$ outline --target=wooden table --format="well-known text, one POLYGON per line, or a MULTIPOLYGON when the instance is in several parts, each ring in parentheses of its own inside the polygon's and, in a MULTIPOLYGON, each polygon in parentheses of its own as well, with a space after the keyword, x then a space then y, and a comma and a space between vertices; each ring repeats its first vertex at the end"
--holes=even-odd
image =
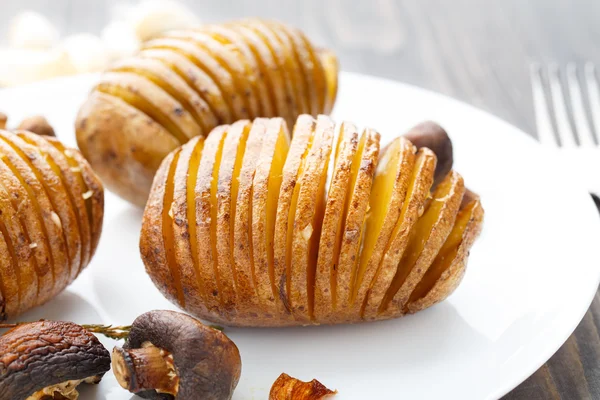
MULTIPOLYGON (((596 0, 364 0, 270 0, 236 1, 186 0, 187 4, 205 21, 255 15, 275 18, 300 26, 315 40, 338 51, 343 69, 391 78, 438 91, 467 102, 486 110, 533 134, 535 128, 528 70, 530 61, 566 63, 592 61, 600 66, 600 1, 596 0)), ((530 378, 508 395, 506 399, 600 399, 600 298, 598 294, 590 309, 575 332, 555 355, 530 378)), ((46 13, 66 34, 86 30, 98 33, 109 17, 109 7, 120 1, 49 0, 13 1, 3 0, 0 6, 0 26, 6 26, 9 17, 24 6, 46 13)))

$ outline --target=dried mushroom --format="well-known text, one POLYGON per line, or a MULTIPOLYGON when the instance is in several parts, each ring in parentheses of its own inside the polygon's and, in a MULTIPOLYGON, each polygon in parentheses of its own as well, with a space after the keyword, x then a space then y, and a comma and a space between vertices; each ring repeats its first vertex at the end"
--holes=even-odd
POLYGON ((70 322, 48 321, 42 321, 19 325, 0 337, 0 398, 18 400, 61 399, 74 400, 78 398, 77 386, 82 383, 99 383, 102 377, 110 368, 110 354, 94 335, 81 326, 70 322))
POLYGON ((309 382, 301 381, 286 374, 282 373, 274 383, 269 394, 269 400, 316 400, 325 399, 335 395, 338 391, 332 391, 315 379, 309 382))
POLYGON ((122 387, 142 397, 152 399, 170 399, 191 400, 195 399, 212 400, 230 399, 237 384, 241 373, 241 359, 236 345, 220 331, 204 325, 199 321, 187 315, 171 311, 152 311, 139 316, 133 323, 127 340, 123 348, 115 347, 112 354, 113 371, 117 380, 122 387))
POLYGON ((23 130, 38 134, 38 135, 56 137, 55 132, 53 128, 46 119, 45 117, 38 115, 26 118, 21 122, 17 128, 17 130, 23 130))

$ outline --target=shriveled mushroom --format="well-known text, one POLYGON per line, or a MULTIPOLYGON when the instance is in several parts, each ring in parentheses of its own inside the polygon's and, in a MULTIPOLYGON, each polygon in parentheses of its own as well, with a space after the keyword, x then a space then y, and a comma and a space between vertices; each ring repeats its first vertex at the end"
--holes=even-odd
POLYGON ((6 128, 6 124, 8 119, 7 115, 1 112, 0 113, 0 129, 4 129, 6 128))
POLYGON ((54 137, 56 136, 53 128, 46 119, 45 117, 38 115, 26 118, 21 122, 17 128, 17 130, 23 130, 35 133, 41 136, 49 136, 54 137))
POLYGON ((437 164, 434 177, 434 188, 449 173, 453 165, 453 147, 452 142, 447 133, 439 124, 431 121, 426 121, 416 125, 407 132, 404 137, 411 141, 417 148, 426 147, 433 151, 437 157, 437 164))
POLYGON ((335 395, 337 392, 329 389, 317 380, 315 379, 309 382, 305 382, 292 377, 284 373, 282 373, 274 383, 270 391, 269 400, 319 400, 328 398, 335 395))
POLYGON ((94 335, 81 326, 70 322, 48 321, 41 321, 19 325, 0 337, 0 398, 5 399, 16 399, 36 400, 48 398, 74 400, 78 398, 77 386, 82 383, 99 383, 102 377, 110 368, 110 354, 94 335))
POLYGON ((142 397, 153 399, 170 399, 189 400, 198 399, 213 400, 230 399, 237 384, 241 373, 241 361, 239 351, 235 344, 220 331, 204 325, 199 321, 185 314, 172 311, 151 311, 140 316, 133 322, 129 336, 123 348, 115 347, 112 354, 113 371, 117 380, 122 387, 142 397))

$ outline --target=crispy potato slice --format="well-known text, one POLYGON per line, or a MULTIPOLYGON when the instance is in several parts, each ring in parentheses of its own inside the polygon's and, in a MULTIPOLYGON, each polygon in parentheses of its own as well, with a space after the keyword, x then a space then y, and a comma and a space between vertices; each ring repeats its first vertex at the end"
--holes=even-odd
MULTIPOLYGON (((1 135, 1 139, 8 143, 12 148, 27 165, 39 183, 51 206, 49 210, 42 211, 49 214, 53 222, 52 227, 62 240, 58 242, 58 248, 64 251, 64 259, 60 256, 56 259, 55 274, 55 280, 56 290, 61 290, 69 284, 78 274, 81 263, 81 240, 77 218, 73 209, 70 205, 70 200, 63 183, 41 151, 39 147, 30 144, 16 134, 1 135)), ((46 146, 51 146, 45 142, 46 146)))
POLYGON ((274 236, 276 215, 284 165, 290 145, 289 134, 284 120, 279 118, 271 119, 256 119, 254 124, 261 124, 265 126, 261 151, 257 163, 253 181, 252 212, 252 245, 254 261, 256 289, 261 304, 266 316, 275 316, 278 311, 278 298, 279 294, 276 288, 273 263, 274 255, 274 236))
POLYGON ((469 251, 482 228, 484 212, 479 199, 475 198, 462 206, 458 214, 453 228, 433 263, 411 294, 407 306, 409 312, 413 313, 429 307, 446 299, 458 286, 464 275, 469 251))
POLYGON ((261 78, 261 70, 259 66, 255 55, 240 33, 226 25, 218 24, 211 24, 203 27, 202 30, 210 33, 213 38, 217 40, 225 47, 238 54, 238 59, 243 63, 247 73, 248 82, 253 88, 253 92, 257 99, 257 112, 256 116, 267 117, 272 117, 276 116, 270 96, 269 89, 264 79, 261 78))
POLYGON ((253 123, 249 132, 239 177, 239 183, 236 204, 236 216, 233 221, 234 225, 233 251, 237 280, 237 292, 239 304, 243 305, 239 318, 257 319, 260 310, 259 301, 257 293, 252 242, 253 242, 252 213, 253 181, 257 163, 261 153, 262 143, 266 129, 266 124, 253 123))
POLYGON ((284 118, 289 126, 293 127, 295 119, 287 105, 287 99, 288 95, 287 86, 282 72, 279 68, 272 50, 258 33, 249 27, 234 23, 227 25, 232 29, 239 33, 255 55, 260 71, 259 78, 264 81, 268 88, 273 107, 274 115, 284 118))
POLYGON ((234 120, 248 118, 247 114, 243 113, 245 106, 242 98, 235 90, 234 80, 230 73, 205 50, 192 42, 176 38, 162 38, 160 39, 155 39, 145 43, 142 47, 143 50, 149 49, 153 50, 158 49, 164 49, 174 51, 190 60, 197 68, 207 74, 213 82, 217 85, 228 108, 230 116, 234 120))
POLYGON ((222 301, 227 304, 238 304, 236 295, 237 279, 233 257, 233 239, 235 223, 237 202, 231 198, 237 199, 239 188, 239 176, 251 123, 245 119, 231 125, 225 138, 222 151, 226 156, 222 158, 218 175, 217 192, 216 197, 217 203, 216 222, 216 264, 221 285, 222 301))
POLYGON ((187 142, 190 138, 202 134, 201 129, 193 118, 179 102, 151 81, 132 72, 110 72, 103 74, 95 90, 118 97, 124 101, 148 115, 160 124, 177 139, 180 144, 187 142))
POLYGON ((333 281, 335 288, 333 292, 333 303, 334 313, 331 317, 340 322, 346 320, 352 321, 355 316, 350 315, 353 275, 359 260, 360 245, 362 241, 369 203, 369 198, 380 151, 380 134, 372 129, 365 129, 362 134, 355 157, 352 163, 350 190, 344 206, 344 213, 346 217, 341 228, 342 240, 336 268, 333 272, 333 281))
POLYGON ((169 188, 169 181, 175 171, 177 158, 180 153, 179 149, 169 154, 163 161, 154 180, 153 187, 144 212, 140 240, 140 251, 144 260, 147 272, 155 285, 167 299, 176 304, 184 303, 181 283, 178 278, 178 272, 173 273, 176 261, 173 250, 168 250, 169 246, 173 246, 172 236, 168 238, 168 234, 172 229, 170 211, 172 206, 172 202, 167 202, 167 196, 170 190, 172 195, 173 188, 169 188))
POLYGON ((424 148, 418 151, 414 168, 410 179, 408 191, 404 200, 398 221, 392 232, 377 272, 372 281, 363 306, 363 318, 369 319, 377 317, 378 308, 395 275, 398 264, 407 246, 410 232, 414 224, 424 211, 424 207, 434 180, 434 173, 436 166, 436 155, 428 149, 424 148))
POLYGON ((200 310, 205 314, 212 308, 219 305, 212 297, 208 297, 205 292, 198 259, 198 245, 196 239, 196 229, 195 218, 196 214, 195 187, 204 144, 204 138, 196 137, 183 146, 179 154, 174 174, 174 186, 173 199, 171 207, 172 213, 172 225, 175 265, 179 267, 184 302, 187 306, 196 310, 200 310))
POLYGON ((174 38, 189 41, 198 47, 209 53, 213 59, 221 65, 221 67, 227 70, 231 76, 234 87, 234 93, 242 99, 243 107, 240 111, 244 118, 248 118, 254 115, 258 115, 259 107, 258 99, 254 91, 254 86, 251 82, 254 78, 251 73, 246 64, 240 57, 239 53, 233 50, 231 45, 225 46, 211 35, 201 30, 183 30, 181 31, 173 31, 168 34, 166 38, 174 38))
POLYGON ((32 305, 36 304, 37 285, 38 281, 33 263, 33 257, 22 257, 25 253, 31 255, 32 250, 26 242, 25 236, 19 217, 15 212, 9 198, 9 194, 1 182, 0 185, 0 231, 1 235, 0 246, 0 277, 2 294, 4 298, 4 317, 9 318, 24 311, 32 305))
POLYGON ((283 48, 282 44, 275 33, 264 22, 255 20, 247 20, 240 23, 240 26, 244 26, 253 31, 268 48, 275 62, 276 70, 281 74, 285 88, 285 109, 288 110, 288 116, 289 120, 287 122, 291 127, 294 123, 294 116, 298 116, 302 114, 302 109, 300 104, 298 104, 298 90, 296 87, 296 82, 293 77, 295 75, 287 68, 292 68, 288 49, 283 48))
POLYGON ((62 152, 68 163, 72 165, 71 172, 78 177, 86 191, 82 195, 85 205, 88 217, 90 228, 91 241, 90 246, 90 258, 93 257, 100 239, 103 224, 104 210, 104 189, 102 184, 97 176, 94 172, 89 164, 79 151, 73 150, 65 147, 58 139, 45 137, 47 141, 62 152))
MULTIPOLYGON (((343 225, 347 217, 347 198, 351 197, 352 165, 357 153, 359 139, 356 127, 348 123, 342 123, 336 145, 332 176, 329 186, 320 239, 316 272, 315 285, 314 312, 316 321, 327 321, 332 315, 334 307, 333 302, 333 294, 336 288, 334 282, 336 277, 335 273, 340 255, 342 240, 343 225)), ((358 168, 353 169, 357 172, 358 168)))
POLYGON ((400 216, 400 212, 405 199, 415 160, 416 148, 407 140, 403 138, 397 138, 383 152, 382 156, 377 166, 369 201, 369 212, 367 217, 359 263, 353 281, 352 314, 359 314, 371 282, 375 275, 387 244, 394 228, 400 216))
POLYGON ((185 111, 191 115, 199 128, 199 135, 206 136, 213 127, 216 126, 217 120, 207 104, 188 83, 161 61, 149 58, 143 58, 139 57, 123 60, 118 62, 112 66, 111 71, 120 72, 130 72, 136 74, 145 78, 158 86, 184 107, 185 111))
POLYGON ((293 134, 289 152, 283 168, 281 188, 277 204, 277 211, 274 235, 274 278, 278 294, 286 313, 291 313, 289 301, 289 288, 290 284, 289 273, 291 269, 291 248, 299 187, 297 182, 303 170, 304 161, 311 147, 314 130, 317 122, 309 115, 301 115, 294 126, 293 134))
POLYGON ((21 132, 17 132, 18 136, 31 145, 36 146, 43 155, 54 173, 60 180, 68 197, 68 203, 71 209, 75 214, 76 231, 80 241, 80 264, 71 270, 71 281, 74 280, 80 270, 90 262, 91 243, 90 224, 83 195, 88 191, 82 180, 77 179, 78 167, 71 166, 64 155, 46 139, 38 135, 21 132))
POLYGON ((79 112, 76 125, 78 146, 108 187, 120 196, 139 206, 144 206, 156 171, 164 157, 179 145, 179 141, 151 117, 117 97, 94 91, 79 112), (141 125, 145 129, 138 129, 141 125))
MULTIPOLYGON (((206 72, 201 69, 188 58, 176 51, 171 49, 162 49, 147 49, 140 52, 138 57, 154 59, 160 61, 185 80, 190 87, 194 89, 199 96, 206 102, 216 119, 214 125, 219 125, 227 121, 231 120, 231 112, 219 87, 206 72)), ((207 120, 206 126, 210 126, 210 120, 207 120)))
POLYGON ((322 224, 325 207, 325 188, 334 132, 334 122, 326 116, 318 116, 311 148, 306 158, 302 172, 297 181, 298 192, 293 231, 290 271, 290 288, 289 299, 292 311, 297 320, 308 321, 313 319, 315 275, 322 224))
POLYGON ((465 191, 463 179, 458 173, 451 171, 445 179, 438 185, 428 206, 424 213, 413 227, 410 234, 409 242, 398 266, 396 274, 380 305, 380 315, 390 313, 396 315, 401 313, 408 300, 410 295, 430 266, 452 229, 465 191))
POLYGON ((200 271, 208 297, 212 296, 220 301, 222 308, 222 313, 228 314, 233 321, 235 315, 234 304, 224 302, 230 298, 231 293, 223 294, 223 286, 219 274, 217 254, 216 231, 218 205, 217 203, 218 175, 223 153, 223 148, 229 126, 225 125, 215 128, 207 137, 199 167, 195 190, 196 208, 196 217, 197 233, 196 238, 198 245, 200 271))
POLYGON ((282 373, 272 385, 269 396, 269 400, 320 400, 330 398, 335 395, 337 391, 329 389, 317 380, 315 379, 309 382, 301 381, 286 374, 282 373))

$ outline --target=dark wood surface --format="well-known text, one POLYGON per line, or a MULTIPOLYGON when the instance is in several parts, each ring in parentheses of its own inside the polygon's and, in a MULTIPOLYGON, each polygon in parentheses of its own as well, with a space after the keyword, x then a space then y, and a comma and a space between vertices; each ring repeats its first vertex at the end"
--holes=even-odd
MULTIPOLYGON (((336 50, 340 57, 343 69, 391 78, 438 91, 482 108, 535 135, 535 125, 528 72, 529 63, 533 61, 559 63, 592 61, 600 66, 600 0, 420 0, 264 0, 240 1, 186 0, 187 4, 205 21, 220 20, 253 15, 276 18, 301 27, 315 40, 336 50)), ((575 332, 554 356, 532 376, 508 395, 506 399, 600 399, 600 295, 597 294, 591 307, 575 332)), ((44 12, 66 33, 85 31, 98 32, 110 17, 109 7, 120 1, 48 0, 17 1, 1 0, 0 5, 0 27, 5 27, 11 15, 26 7, 44 12)))

